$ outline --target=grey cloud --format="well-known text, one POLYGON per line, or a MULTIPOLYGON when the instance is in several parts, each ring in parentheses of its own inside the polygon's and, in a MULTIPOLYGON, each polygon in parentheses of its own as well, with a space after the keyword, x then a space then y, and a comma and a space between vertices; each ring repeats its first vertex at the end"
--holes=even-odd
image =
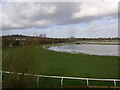
MULTIPOLYGON (((117 13, 115 12, 114 11, 116 7, 114 7, 110 9, 108 9, 110 5, 104 9, 103 12, 109 12, 106 14, 100 14, 100 16, 98 12, 98 14, 90 15, 89 12, 87 13, 89 15, 82 15, 82 19, 81 17, 80 19, 81 11, 84 10, 85 5, 86 7, 91 4, 81 3, 65 2, 57 3, 59 2, 50 2, 44 3, 40 2, 36 3, 31 2, 29 3, 26 2, 26 3, 21 2, 17 3, 17 2, 12 3, 14 2, 10 3, 3 3, 3 8, 2 19, 3 17, 2 28, 4 30, 18 29, 33 28, 33 27, 40 28, 47 28, 52 26, 53 25, 59 25, 57 26, 73 24, 84 23, 99 19, 100 19, 107 16, 116 16, 117 13), (72 18, 75 13, 78 13, 78 17, 76 18, 72 18), (83 6, 84 4, 84 7, 81 7, 83 6), (110 11, 112 10, 113 12, 110 11)), ((95 5, 94 8, 95 8, 98 6, 94 4, 95 5)), ((100 9, 101 13, 102 12, 101 10, 103 9, 100 9)), ((88 10, 89 11, 89 7, 88 10)), ((99 6, 99 3, 98 4, 99 6)), ((87 11, 87 8, 86 9, 87 11)))

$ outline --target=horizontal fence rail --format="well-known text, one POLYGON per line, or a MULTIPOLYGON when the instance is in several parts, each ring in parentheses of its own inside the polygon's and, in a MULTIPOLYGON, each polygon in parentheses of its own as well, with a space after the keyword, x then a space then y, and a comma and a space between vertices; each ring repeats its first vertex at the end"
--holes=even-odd
POLYGON ((56 78, 61 79, 60 85, 61 83, 61 88, 63 88, 63 83, 64 79, 73 79, 76 80, 74 79, 79 80, 86 80, 86 85, 89 86, 89 81, 109 81, 114 82, 114 85, 112 86, 116 87, 116 82, 120 82, 120 79, 103 79, 89 78, 85 78, 71 77, 58 76, 54 76, 42 75, 32 74, 22 73, 18 73, 6 71, 0 71, 1 75, 1 77, 3 73, 10 74, 17 74, 17 79, 18 79, 20 74, 21 75, 33 76, 37 77, 36 81, 39 88, 39 79, 40 77, 49 78, 56 78))

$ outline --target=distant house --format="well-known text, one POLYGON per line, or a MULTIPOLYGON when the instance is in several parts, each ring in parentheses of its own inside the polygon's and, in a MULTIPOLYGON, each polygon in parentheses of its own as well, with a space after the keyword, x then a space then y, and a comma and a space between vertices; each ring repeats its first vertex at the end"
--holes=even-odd
POLYGON ((17 38, 14 40, 19 41, 26 41, 28 39, 22 38, 17 38))

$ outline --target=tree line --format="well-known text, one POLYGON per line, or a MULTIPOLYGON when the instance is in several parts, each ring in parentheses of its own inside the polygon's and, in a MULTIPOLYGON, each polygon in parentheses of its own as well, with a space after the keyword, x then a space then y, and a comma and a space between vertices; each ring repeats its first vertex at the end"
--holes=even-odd
POLYGON ((2 36, 2 48, 11 47, 18 47, 30 45, 36 45, 47 44, 62 43, 70 42, 85 41, 94 40, 98 40, 101 41, 99 40, 104 41, 119 41, 120 39, 120 38, 117 37, 113 38, 100 38, 102 37, 98 38, 76 38, 74 37, 70 38, 72 37, 68 38, 49 38, 45 36, 47 35, 44 34, 39 35, 41 36, 32 36, 18 35, 10 35, 2 36))

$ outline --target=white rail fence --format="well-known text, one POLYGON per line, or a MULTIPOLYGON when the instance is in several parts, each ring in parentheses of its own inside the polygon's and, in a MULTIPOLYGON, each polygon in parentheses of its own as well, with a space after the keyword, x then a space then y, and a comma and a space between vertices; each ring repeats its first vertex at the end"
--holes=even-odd
MULTIPOLYGON (((84 78, 70 77, 57 76, 53 76, 41 75, 31 74, 23 73, 25 74, 21 73, 17 73, 17 78, 18 79, 19 79, 19 75, 22 75, 33 76, 37 77, 36 82, 39 88, 39 81, 40 77, 43 78, 43 77, 46 78, 54 78, 61 79, 60 86, 61 84, 61 88, 63 88, 64 82, 63 84, 64 79, 73 79, 76 80, 74 79, 81 80, 85 80, 86 82, 86 86, 89 86, 89 81, 107 81, 114 82, 113 86, 116 87, 116 85, 117 87, 116 82, 120 82, 120 79, 103 79, 89 78, 84 78)), ((1 77, 3 73, 10 74, 16 74, 16 73, 7 71, 0 71, 1 75, 1 77)))

